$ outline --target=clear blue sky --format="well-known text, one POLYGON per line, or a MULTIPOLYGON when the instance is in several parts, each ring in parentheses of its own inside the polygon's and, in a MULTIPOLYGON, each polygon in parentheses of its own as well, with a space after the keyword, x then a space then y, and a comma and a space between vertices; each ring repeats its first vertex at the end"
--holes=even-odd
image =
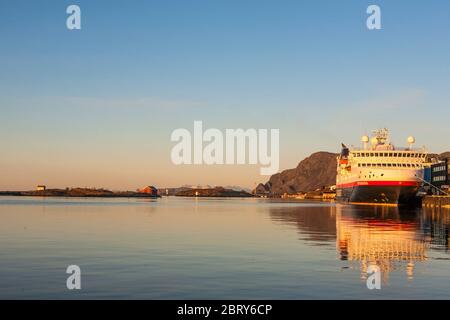
POLYGON ((174 186, 184 184, 214 184, 251 186, 268 178, 259 176, 259 167, 174 167, 170 161, 170 132, 181 127, 191 129, 194 120, 203 120, 205 127, 230 128, 279 128, 281 140, 281 169, 292 167, 315 150, 338 151, 340 142, 357 145, 360 135, 378 127, 390 127, 394 141, 402 145, 409 134, 415 135, 418 145, 427 145, 431 152, 450 151, 450 1, 245 1, 220 0, 148 1, 13 1, 1 0, 0 5, 0 175, 0 189, 28 189, 39 183, 59 187, 80 185, 116 188, 132 188, 151 183, 160 186, 174 186), (382 11, 382 31, 369 31, 366 27, 366 9, 369 4, 378 4, 382 11), (71 4, 80 5, 82 13, 82 31, 66 30, 66 7, 71 4))

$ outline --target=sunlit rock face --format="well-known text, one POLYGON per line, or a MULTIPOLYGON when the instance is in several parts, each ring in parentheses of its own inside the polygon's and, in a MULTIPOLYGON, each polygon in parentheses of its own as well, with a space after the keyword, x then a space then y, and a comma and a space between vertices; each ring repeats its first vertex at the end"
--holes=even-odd
POLYGON ((296 168, 285 170, 280 173, 271 176, 270 180, 264 186, 269 189, 271 194, 276 195, 281 195, 285 193, 290 194, 301 192, 313 191, 319 188, 331 186, 335 184, 336 178, 336 161, 337 154, 326 152, 316 152, 311 155, 300 162, 296 168))

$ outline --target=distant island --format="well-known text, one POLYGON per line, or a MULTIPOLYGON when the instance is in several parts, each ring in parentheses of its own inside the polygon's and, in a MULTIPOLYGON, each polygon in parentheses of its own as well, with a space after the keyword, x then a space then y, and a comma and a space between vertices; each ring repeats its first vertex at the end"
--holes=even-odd
POLYGON ((244 190, 235 190, 222 187, 194 188, 180 187, 182 188, 173 188, 167 189, 159 190, 152 186, 145 187, 136 191, 113 191, 102 188, 77 188, 55 189, 49 189, 42 185, 36 187, 36 190, 26 191, 0 191, 0 196, 24 196, 47 197, 86 197, 109 198, 157 198, 163 196, 203 197, 253 197, 254 195, 244 190))
POLYGON ((254 197, 254 195, 243 190, 239 191, 228 189, 221 187, 216 187, 212 188, 191 188, 183 190, 178 191, 174 196, 193 197, 254 197))
POLYGON ((148 192, 119 191, 111 191, 106 189, 84 188, 77 188, 55 189, 47 189, 43 187, 38 186, 37 190, 29 191, 0 191, 0 196, 29 196, 52 197, 91 197, 114 198, 155 198, 160 197, 157 193, 153 192, 148 192))

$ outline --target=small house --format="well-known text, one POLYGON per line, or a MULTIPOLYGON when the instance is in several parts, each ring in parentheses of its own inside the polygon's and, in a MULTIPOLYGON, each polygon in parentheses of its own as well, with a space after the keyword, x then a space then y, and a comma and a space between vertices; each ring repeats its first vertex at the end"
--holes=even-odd
POLYGON ((154 196, 158 195, 158 189, 153 186, 146 186, 140 189, 138 189, 139 194, 140 193, 144 193, 147 194, 156 195, 154 196))

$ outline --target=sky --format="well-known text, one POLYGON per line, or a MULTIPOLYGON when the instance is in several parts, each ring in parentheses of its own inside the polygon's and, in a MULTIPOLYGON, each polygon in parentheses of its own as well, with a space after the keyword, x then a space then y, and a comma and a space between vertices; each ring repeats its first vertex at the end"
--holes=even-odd
POLYGON ((260 128, 280 130, 280 170, 294 167, 304 158, 316 151, 338 152, 341 142, 358 145, 360 136, 378 128, 389 127, 394 144, 405 145, 408 135, 415 135, 418 146, 426 145, 430 152, 450 151, 450 2, 433 0, 428 2, 360 0, 331 1, 199 0, 121 1, 1 0, 0 9, 0 190, 30 190, 40 183, 52 187, 102 187, 118 190, 132 190, 145 185, 168 187, 184 185, 235 185, 251 187, 270 178, 260 175, 260 165, 173 165, 169 155, 175 143, 170 140, 171 133, 178 128, 193 130, 194 120, 202 120, 204 128, 260 128), (381 7, 381 30, 367 30, 367 7, 373 3, 381 7), (81 30, 68 30, 66 7, 76 3, 81 9, 81 30))

